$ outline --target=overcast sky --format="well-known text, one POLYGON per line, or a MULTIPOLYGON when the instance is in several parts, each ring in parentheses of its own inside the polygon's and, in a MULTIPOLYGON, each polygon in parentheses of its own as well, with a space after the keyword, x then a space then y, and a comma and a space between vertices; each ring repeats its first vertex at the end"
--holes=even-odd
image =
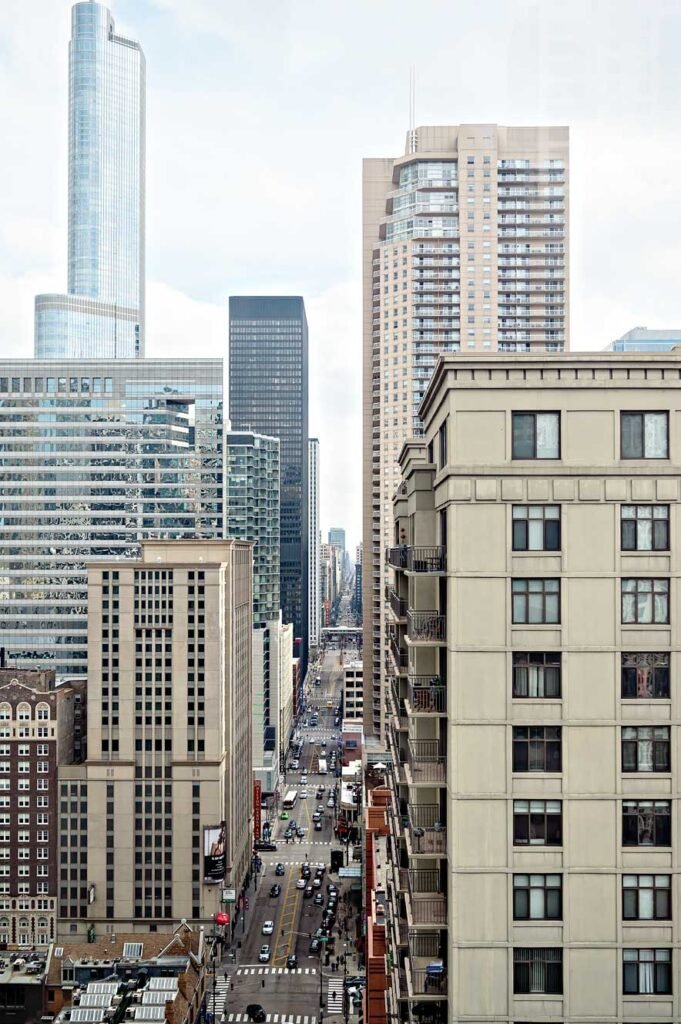
MULTIPOLYGON (((147 60, 147 354, 152 355, 227 355, 227 298, 238 293, 292 293, 306 297, 311 339, 310 431, 321 441, 322 527, 345 526, 352 546, 360 538, 361 470, 361 158, 401 153, 408 119, 409 65, 417 66, 416 124, 476 122, 569 124, 571 132, 571 340, 573 349, 599 349, 631 326, 681 327, 680 253, 681 237, 681 4, 674 0, 399 0, 154 0, 110 0, 118 31, 141 41, 147 60)), ((2 0, 0 55, 0 346, 4 357, 32 353, 33 294, 66 287, 67 61, 70 0, 2 0)))

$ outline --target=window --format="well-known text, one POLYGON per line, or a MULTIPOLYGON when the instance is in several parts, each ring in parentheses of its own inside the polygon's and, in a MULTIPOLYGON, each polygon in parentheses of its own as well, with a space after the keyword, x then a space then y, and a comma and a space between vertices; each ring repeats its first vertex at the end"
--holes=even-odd
POLYGON ((621 547, 623 551, 669 551, 669 505, 622 505, 621 510, 621 547))
POLYGON ((17 713, 17 717, 19 721, 26 721, 30 720, 31 716, 30 706, 26 703, 22 703, 18 705, 17 713))
POLYGON ((45 703, 41 703, 37 705, 37 714, 36 716, 39 721, 49 720, 50 712, 49 705, 45 703))
POLYGON ((664 624, 669 623, 669 580, 662 578, 653 579, 631 578, 622 578, 622 624, 664 624))
POLYGON ((556 579, 512 579, 512 620, 514 624, 548 624, 560 622, 560 581, 556 579))
POLYGON ((668 434, 668 412, 621 412, 621 458, 626 459, 631 458, 638 459, 643 458, 660 459, 669 457, 668 434))
POLYGON ((560 506, 513 506, 512 513, 512 547, 514 551, 560 551, 560 506))
POLYGON ((621 674, 621 696, 625 699, 664 699, 670 697, 670 657, 668 653, 622 653, 621 674))
POLYGON ((623 949, 623 994, 664 994, 672 992, 671 968, 672 949, 623 949))
POLYGON ((546 845, 557 846, 562 844, 562 803, 558 800, 515 800, 513 806, 514 826, 514 845, 546 845))
POLYGON ((512 417, 512 459, 556 459, 560 457, 560 416, 559 412, 543 413, 529 413, 513 412, 512 417))
POLYGON ((624 846, 671 846, 671 802, 666 800, 624 800, 623 804, 622 829, 622 841, 624 846))
POLYGON ((439 443, 439 468, 442 469, 446 466, 447 462, 447 418, 445 418, 438 431, 439 443))
POLYGON ((513 726, 513 772, 561 772, 561 728, 557 726, 513 726))
POLYGON ((515 920, 560 920, 562 916, 562 876, 558 874, 547 875, 543 874, 535 874, 529 875, 519 874, 513 876, 513 915, 515 920))
POLYGON ((623 919, 628 920, 671 920, 671 875, 623 875, 622 887, 623 919))
POLYGON ((622 772, 670 772, 670 730, 668 726, 638 726, 636 727, 622 727, 622 772))
POLYGON ((513 698, 561 698, 561 653, 513 653, 513 698))
POLYGON ((562 948, 515 948, 513 952, 514 963, 513 978, 513 988, 514 994, 559 994, 563 993, 562 948))

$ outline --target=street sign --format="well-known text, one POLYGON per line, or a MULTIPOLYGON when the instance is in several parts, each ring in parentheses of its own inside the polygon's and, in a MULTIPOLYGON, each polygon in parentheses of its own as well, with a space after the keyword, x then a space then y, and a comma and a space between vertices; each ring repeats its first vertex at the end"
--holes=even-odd
POLYGON ((222 888, 222 903, 234 903, 236 900, 236 890, 233 888, 222 888))
POLYGON ((320 936, 319 938, 319 942, 322 943, 326 943, 330 940, 328 936, 320 936))

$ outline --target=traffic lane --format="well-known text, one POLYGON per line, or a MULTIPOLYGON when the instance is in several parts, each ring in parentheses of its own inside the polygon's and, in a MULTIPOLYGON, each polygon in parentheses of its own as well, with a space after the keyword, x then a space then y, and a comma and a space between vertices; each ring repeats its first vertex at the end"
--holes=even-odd
POLYGON ((250 909, 245 913, 246 932, 244 936, 242 927, 238 930, 236 938, 242 942, 239 960, 244 963, 257 963, 260 949, 263 944, 272 944, 272 937, 262 935, 262 926, 266 920, 273 920, 275 924, 275 932, 281 905, 281 898, 270 897, 269 892, 272 885, 276 882, 280 883, 285 882, 285 878, 275 878, 275 862, 269 862, 265 860, 265 855, 260 853, 264 865, 258 876, 258 889, 250 899, 250 909))

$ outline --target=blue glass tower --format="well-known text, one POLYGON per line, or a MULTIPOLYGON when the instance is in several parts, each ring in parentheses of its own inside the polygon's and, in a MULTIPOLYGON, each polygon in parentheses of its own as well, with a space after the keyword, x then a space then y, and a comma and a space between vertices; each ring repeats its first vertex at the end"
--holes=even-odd
POLYGON ((145 58, 138 43, 117 35, 110 11, 104 5, 88 0, 73 5, 69 69, 68 295, 37 295, 35 315, 35 353, 38 358, 132 358, 144 355, 145 58))

